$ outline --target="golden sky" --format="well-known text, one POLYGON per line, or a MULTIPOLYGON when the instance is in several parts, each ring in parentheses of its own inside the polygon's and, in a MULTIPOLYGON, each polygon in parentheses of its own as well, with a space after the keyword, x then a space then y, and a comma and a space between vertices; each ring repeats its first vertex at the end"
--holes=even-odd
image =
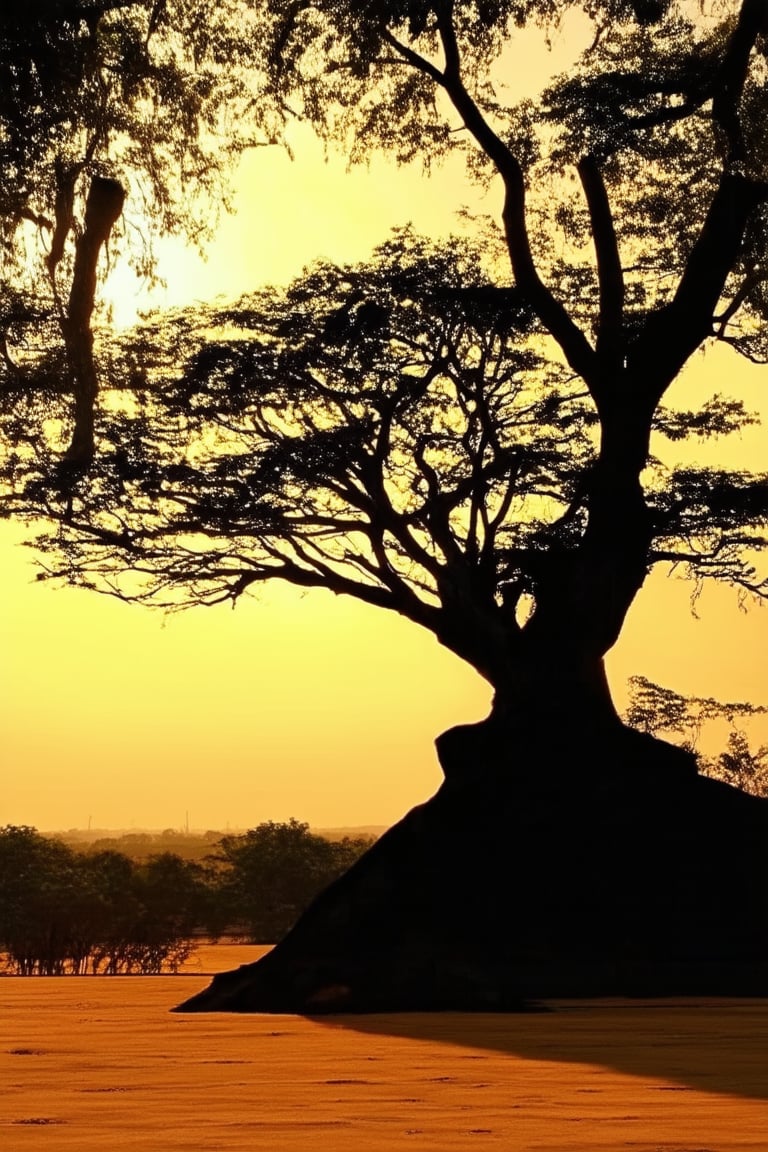
MULTIPOLYGON (((19 527, 0 525, 0 675, 3 781, 0 797, 0 823, 29 823, 43 830, 74 827, 182 827, 240 828, 293 815, 318 826, 390 823, 430 794, 441 781, 432 741, 445 727, 484 716, 490 699, 488 686, 428 634, 394 615, 330 595, 273 587, 232 609, 221 607, 167 617, 84 592, 34 583, 33 555, 19 546, 19 527)), ((457 227, 456 213, 465 203, 497 215, 496 190, 482 202, 457 160, 427 176, 418 168, 397 169, 382 159, 349 173, 341 156, 324 163, 320 147, 304 132, 297 132, 294 162, 279 148, 257 150, 245 158, 237 179, 236 214, 223 222, 206 262, 176 242, 163 246, 161 271, 170 285, 159 301, 172 304, 238 294, 266 282, 286 282, 314 257, 360 260, 395 226, 412 221, 417 230, 437 236, 457 227)), ((689 611, 690 585, 656 574, 639 597, 608 665, 617 702, 623 704, 626 676, 639 673, 685 693, 767 702, 768 609, 743 614, 728 589, 705 591, 695 619, 689 611)), ((748 369, 726 354, 695 359, 682 386, 687 392, 735 390, 756 405, 764 372, 748 369)), ((109 281, 118 320, 147 304, 146 291, 122 271, 109 281)), ((768 431, 750 428, 730 451, 729 463, 765 465, 768 431)), ((531 72, 551 61, 540 43, 525 55, 531 72)), ((523 90, 531 76, 519 73, 513 86, 523 90)))

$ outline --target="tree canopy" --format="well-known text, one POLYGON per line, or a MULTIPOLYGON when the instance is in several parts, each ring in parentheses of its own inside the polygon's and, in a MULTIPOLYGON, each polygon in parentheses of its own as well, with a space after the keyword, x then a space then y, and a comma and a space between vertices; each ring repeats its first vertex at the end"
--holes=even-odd
POLYGON ((75 465, 86 464, 93 451, 93 409, 97 400, 99 372, 92 355, 92 316, 98 308, 97 281, 106 265, 103 252, 129 259, 138 275, 149 280, 155 275, 155 240, 165 234, 181 234, 198 245, 208 238, 227 200, 231 169, 244 148, 268 141, 273 134, 268 99, 256 100, 259 72, 250 56, 247 8, 238 0, 228 0, 212 9, 196 0, 36 0, 24 5, 12 5, 0 15, 0 162, 4 181, 0 194, 0 348, 5 376, 17 377, 31 351, 46 351, 46 369, 75 399, 75 426, 68 454, 75 465))
MULTIPOLYGON (((400 613, 431 630, 494 682, 501 674, 492 632, 497 619, 522 626, 540 596, 556 586, 586 532, 589 484, 599 452, 597 414, 582 381, 544 351, 543 330, 515 288, 497 288, 475 247, 456 239, 435 245, 406 232, 395 235, 363 266, 317 265, 283 292, 264 290, 223 309, 212 307, 162 317, 126 334, 110 352, 110 402, 103 415, 100 453, 81 492, 62 494, 56 478, 59 448, 23 432, 50 415, 50 397, 20 395, 15 427, 17 492, 9 501, 66 522, 48 541, 55 571, 87 586, 174 606, 232 600, 270 578, 347 594, 400 613)), ((675 562, 693 579, 724 578, 744 592, 765 593, 768 583, 755 572, 751 551, 763 542, 766 476, 702 467, 669 468, 656 459, 647 469, 645 497, 653 530, 646 563, 675 562)), ((736 432, 750 417, 739 402, 714 395, 697 412, 658 408, 654 429, 670 442, 688 436, 711 437, 736 432)))
MULTIPOLYGON (((252 108, 257 77, 235 64, 247 62, 246 11, 236 0, 227 0, 212 10, 194 0, 32 0, 29 4, 9 6, 0 17, 0 154, 4 176, 0 199, 0 224, 5 260, 17 265, 27 257, 19 231, 25 223, 33 226, 46 250, 46 263, 51 274, 58 268, 70 238, 82 228, 82 214, 90 180, 96 175, 120 181, 128 194, 132 227, 143 229, 145 242, 158 233, 182 231, 193 238, 206 230, 206 214, 201 212, 200 193, 208 193, 208 213, 217 214, 226 191, 227 167, 245 146, 265 139, 263 121, 252 108), (252 111, 246 125, 242 113, 252 111)), ((134 253, 143 270, 148 266, 134 253)))
MULTIPOLYGON (((292 2, 254 6, 260 90, 269 106, 303 118, 355 160, 376 145, 404 160, 464 150, 477 177, 501 179, 504 260, 447 240, 433 248, 401 234, 363 268, 316 267, 284 293, 262 292, 234 307, 152 321, 104 353, 109 385, 98 408, 98 461, 77 486, 57 468, 70 434, 47 353, 6 367, 6 426, 12 443, 9 509, 59 524, 48 545, 65 558, 52 571, 130 597, 211 603, 272 577, 353 594, 426 625, 495 683, 499 705, 524 714, 537 696, 568 699, 574 715, 606 695, 602 662, 652 564, 663 560, 684 566, 696 579, 713 574, 761 596, 767 584, 753 564, 768 518, 768 477, 723 469, 662 467, 651 448, 655 431, 674 439, 731 432, 752 419, 737 399, 703 397, 695 410, 674 414, 660 405, 665 392, 695 351, 717 340, 761 364, 766 358, 768 154, 765 140, 766 16, 762 0, 703 3, 594 1, 588 4, 430 0, 369 5, 292 2), (535 22, 554 28, 570 10, 580 10, 588 36, 578 65, 520 104, 504 102, 504 74, 526 49, 514 30, 535 22)), ((93 415, 99 398, 91 387, 80 405, 93 415)))
POLYGON ((340 141, 353 157, 366 155, 375 143, 402 159, 432 159, 455 147, 466 152, 477 172, 500 176, 504 190, 504 227, 516 282, 575 368, 600 393, 598 378, 623 367, 634 381, 650 357, 661 390, 711 331, 763 359, 766 271, 765 11, 761 1, 618 0, 480 3, 439 0, 377 5, 375 9, 334 2, 265 5, 260 17, 269 41, 265 57, 271 86, 297 102, 297 109, 328 141, 340 141), (504 101, 504 74, 522 65, 525 42, 514 30, 535 23, 553 30, 570 12, 584 13, 586 49, 576 67, 529 99, 511 106, 504 101), (663 369, 657 358, 662 338, 665 346, 663 369))
MULTIPOLYGON (((603 663, 651 566, 663 561, 731 581, 746 595, 768 591, 753 557, 766 543, 768 475, 661 462, 660 440, 734 432, 752 418, 737 398, 700 396, 682 413, 663 406, 666 392, 696 351, 718 342, 758 364, 767 362, 768 18, 765 0, 278 0, 248 4, 255 122, 271 137, 297 116, 355 163, 379 147, 398 160, 432 163, 458 150, 472 176, 500 188, 502 225, 495 244, 428 243, 401 233, 361 267, 315 266, 285 291, 262 291, 236 305, 150 320, 133 333, 95 343, 91 321, 99 257, 120 217, 121 175, 100 169, 80 196, 86 208, 74 243, 60 369, 47 343, 5 340, 2 417, 11 447, 4 472, 6 511, 46 522, 50 573, 126 597, 178 604, 234 599, 270 578, 351 594, 422 624, 483 674, 496 689, 490 717, 437 738, 446 784, 377 843, 255 968, 223 975, 186 1008, 287 1011, 508 1007, 525 995, 700 991, 760 993, 766 960, 765 803, 696 777, 693 756, 623 726, 612 702, 603 663), (542 77, 523 101, 510 100, 504 78, 525 63, 530 26, 555 33, 567 15, 583 34, 581 55, 564 76, 542 77)), ((721 768, 734 780, 760 782, 765 757, 734 741, 721 768)), ((236 845, 232 866, 270 859, 273 829, 258 844, 236 845)), ((141 9, 180 18, 193 0, 141 9)), ((21 318, 37 337, 47 313, 21 318)), ((288 891, 270 916, 296 905, 288 891)), ((183 120, 187 92, 171 111, 183 120)))

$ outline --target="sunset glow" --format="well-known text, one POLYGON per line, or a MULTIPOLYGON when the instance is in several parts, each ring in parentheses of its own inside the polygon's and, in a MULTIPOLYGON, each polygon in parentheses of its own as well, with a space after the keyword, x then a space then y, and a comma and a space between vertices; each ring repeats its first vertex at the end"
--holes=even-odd
MULTIPOLYGON (((43 829, 78 827, 150 827, 241 828, 294 815, 317 826, 388 824, 434 791, 442 779, 431 742, 447 726, 482 718, 490 704, 489 688, 474 671, 404 619, 322 593, 274 587, 238 605, 165 617, 83 592, 35 582, 34 555, 20 548, 21 529, 4 523, 0 532, 0 623, 4 785, 0 797, 0 823, 28 823, 43 829)), ((293 134, 294 159, 275 146, 248 153, 236 178, 235 216, 224 218, 206 261, 174 239, 161 242, 159 271, 168 286, 149 295, 129 270, 114 268, 104 290, 118 324, 129 324, 142 309, 238 295, 264 283, 286 283, 313 259, 360 260, 395 227, 411 222, 415 230, 436 237, 461 227, 459 209, 499 216, 498 189, 484 193, 470 182, 456 156, 427 175, 417 165, 399 169, 375 155, 367 168, 348 169, 342 156, 323 157, 321 146, 303 128, 293 134)), ((766 703, 768 613, 740 610, 733 591, 705 591, 694 617, 687 609, 691 586, 657 575, 649 581, 631 612, 623 637, 607 660, 617 703, 623 705, 626 676, 638 672, 678 691, 766 703)), ((691 362, 678 394, 742 391, 748 407, 764 406, 764 372, 723 353, 691 362)), ((720 457, 725 464, 765 466, 768 429, 749 428, 720 457)), ((509 84, 523 92, 547 57, 543 39, 527 56, 529 71, 509 84)), ((555 45, 555 60, 568 55, 566 29, 555 45)))

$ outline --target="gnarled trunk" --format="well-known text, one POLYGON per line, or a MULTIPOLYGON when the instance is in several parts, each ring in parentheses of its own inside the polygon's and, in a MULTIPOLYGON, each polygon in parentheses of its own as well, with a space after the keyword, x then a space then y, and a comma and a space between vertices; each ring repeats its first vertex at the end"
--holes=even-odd
POLYGON ((588 521, 578 548, 543 554, 535 579, 535 609, 521 625, 466 566, 446 569, 438 638, 488 677, 496 689, 492 714, 483 723, 451 729, 436 740, 445 781, 432 799, 408 813, 345 875, 316 900, 282 942, 262 960, 221 976, 179 1010, 307 1012, 431 1009, 512 1009, 531 997, 633 994, 768 994, 768 803, 697 775, 693 755, 624 727, 613 706, 602 663, 645 576, 650 532, 639 476, 647 453, 647 431, 632 438, 608 415, 588 499, 588 521))
POLYGON ((210 987, 178 1008, 182 1011, 300 1012, 304 1013, 449 1009, 510 1011, 530 998, 622 994, 767 994, 768 986, 768 803, 696 775, 694 759, 686 752, 615 724, 575 734, 558 722, 522 727, 496 712, 484 723, 453 728, 436 741, 446 779, 436 794, 389 830, 350 871, 319 896, 277 948, 256 963, 216 977, 210 987))

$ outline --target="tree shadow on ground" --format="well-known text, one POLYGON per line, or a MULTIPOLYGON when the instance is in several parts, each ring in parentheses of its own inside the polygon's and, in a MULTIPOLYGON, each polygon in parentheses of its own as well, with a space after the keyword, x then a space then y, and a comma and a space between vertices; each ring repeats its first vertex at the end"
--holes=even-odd
POLYGON ((384 1035, 483 1050, 530 1060, 595 1065, 633 1076, 663 1080, 693 1089, 768 1100, 768 1000, 681 1000, 667 1001, 632 1001, 548 1002, 551 1011, 501 1014, 448 1012, 354 1015, 315 1018, 328 1027, 350 1029, 367 1035, 384 1035))

